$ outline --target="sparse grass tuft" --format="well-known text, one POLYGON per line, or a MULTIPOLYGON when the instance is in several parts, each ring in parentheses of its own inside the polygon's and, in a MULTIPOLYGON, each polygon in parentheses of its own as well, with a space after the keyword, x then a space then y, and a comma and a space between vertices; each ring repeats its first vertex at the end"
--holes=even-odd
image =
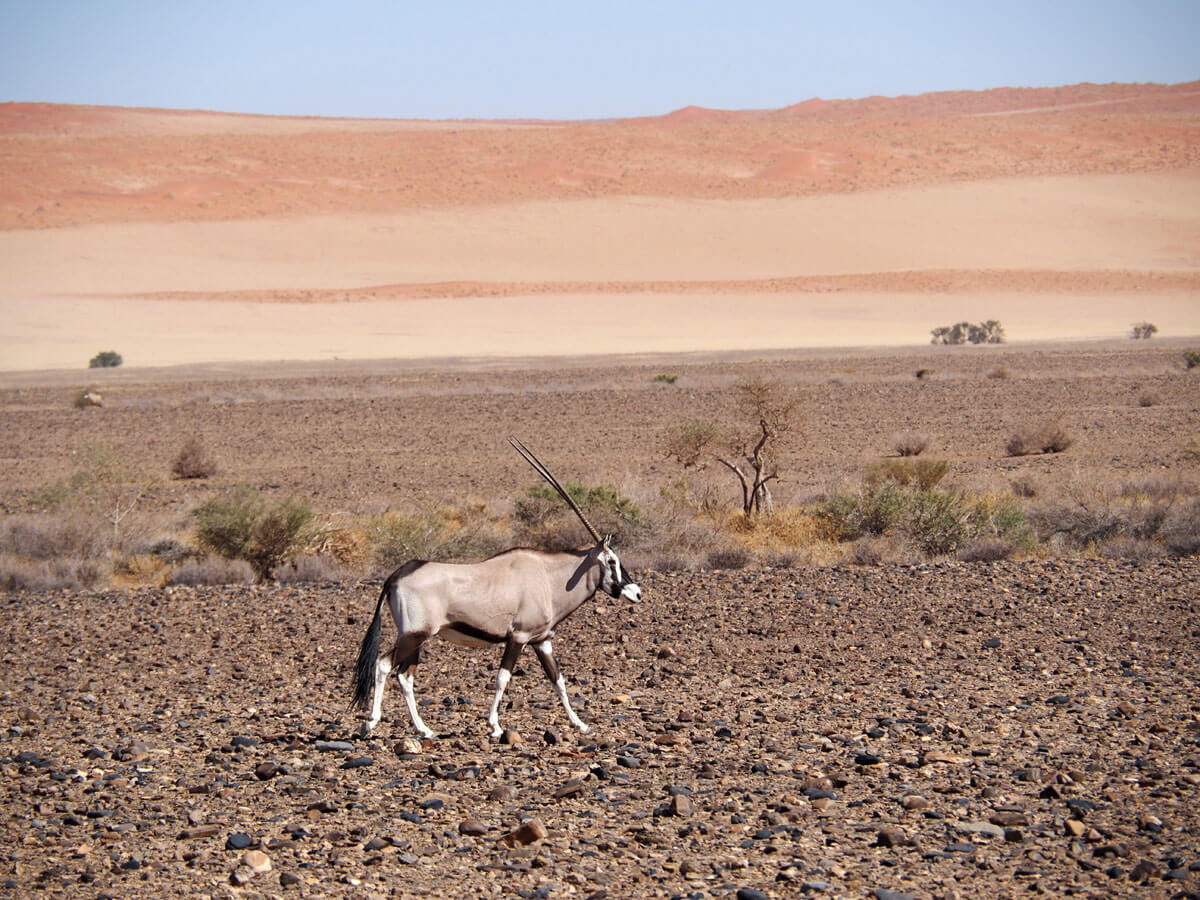
POLYGON ((202 585, 247 584, 253 583, 256 579, 254 570, 249 563, 241 559, 227 559, 213 554, 199 559, 189 559, 173 568, 167 578, 167 583, 173 585, 202 585))
POLYGON ((1008 456, 1021 456, 1042 453, 1046 454, 1063 452, 1073 444, 1074 438, 1056 421, 1053 421, 1019 429, 1006 442, 1005 449, 1008 456))
POLYGON ((652 380, 657 383, 674 384, 676 383, 678 376, 673 374, 657 374, 652 380))
POLYGON ((946 460, 923 459, 886 459, 868 466, 863 480, 871 483, 886 480, 902 486, 914 486, 922 490, 930 490, 940 482, 950 469, 946 460))
POLYGON ((185 441, 173 463, 171 469, 176 478, 183 479, 200 479, 212 477, 217 471, 217 464, 199 437, 191 436, 185 441))
POLYGON ((903 433, 896 436, 892 443, 893 449, 897 456, 904 457, 911 457, 918 456, 928 448, 930 441, 927 435, 911 433, 903 433))
POLYGON ((1183 356, 1186 368, 1190 370, 1194 368, 1200 367, 1200 351, 1193 349, 1188 349, 1183 352, 1183 356))
MULTIPOLYGON (((374 571, 388 572, 405 562, 416 559, 435 561, 483 559, 507 547, 508 537, 482 503, 456 506, 432 507, 417 511, 405 512, 390 511, 374 518, 365 528, 374 571)), ((336 552, 336 544, 332 544, 329 551, 336 552)))

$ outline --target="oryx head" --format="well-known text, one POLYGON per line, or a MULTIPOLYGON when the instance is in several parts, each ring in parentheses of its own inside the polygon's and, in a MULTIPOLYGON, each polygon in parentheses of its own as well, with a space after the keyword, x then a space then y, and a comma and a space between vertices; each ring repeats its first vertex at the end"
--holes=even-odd
POLYGON ((601 568, 601 589, 615 599, 623 597, 632 602, 639 602, 641 598, 641 589, 623 568, 616 553, 611 547, 612 535, 601 536, 583 513, 580 507, 536 456, 517 439, 510 437, 510 443, 543 478, 548 482, 575 513, 596 543, 594 551, 597 563, 601 568))
POLYGON ((597 546, 597 559, 602 568, 601 589, 615 599, 624 598, 635 603, 641 601, 641 589, 633 580, 630 575, 623 567, 617 555, 610 545, 611 535, 605 535, 597 546))

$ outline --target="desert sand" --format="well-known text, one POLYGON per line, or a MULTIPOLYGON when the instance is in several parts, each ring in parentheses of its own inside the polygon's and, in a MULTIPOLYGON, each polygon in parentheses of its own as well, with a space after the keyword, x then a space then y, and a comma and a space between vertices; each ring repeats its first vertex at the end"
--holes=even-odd
POLYGON ((1200 334, 1200 173, 1195 156, 1200 91, 1194 85, 1082 86, 1052 91, 991 92, 809 104, 758 114, 689 108, 657 119, 570 123, 342 121, 12 104, 0 107, 7 184, 0 194, 0 316, 0 370, 76 368, 99 349, 116 348, 131 366, 223 361, 530 356, 920 344, 935 326, 963 319, 997 318, 1014 341, 1118 337, 1135 321, 1152 320, 1164 336, 1200 334))

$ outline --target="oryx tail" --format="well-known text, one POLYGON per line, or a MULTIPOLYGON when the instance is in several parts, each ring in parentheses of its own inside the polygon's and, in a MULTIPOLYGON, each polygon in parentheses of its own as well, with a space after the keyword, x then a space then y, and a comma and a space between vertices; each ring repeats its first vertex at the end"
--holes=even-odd
POLYGON ((382 587, 371 623, 362 641, 355 669, 355 677, 354 694, 352 702, 353 707, 366 710, 370 704, 372 691, 375 681, 375 672, 382 630, 382 606, 392 579, 387 579, 382 587))

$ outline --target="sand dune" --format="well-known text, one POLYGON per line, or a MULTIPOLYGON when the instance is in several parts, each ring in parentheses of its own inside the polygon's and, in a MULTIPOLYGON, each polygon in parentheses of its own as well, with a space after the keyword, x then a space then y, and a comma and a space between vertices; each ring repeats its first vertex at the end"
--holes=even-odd
POLYGON ((8 151, 0 200, 0 369, 75 367, 102 346, 118 348, 132 365, 203 360, 725 350, 796 346, 921 343, 933 325, 965 318, 997 318, 1015 340, 1116 336, 1133 321, 1151 318, 1165 334, 1200 334, 1200 171, 1195 168, 1197 86, 1079 86, 1075 88, 806 103, 772 113, 687 109, 656 119, 600 123, 429 123, 286 119, 193 112, 6 105, 0 111, 8 151))

